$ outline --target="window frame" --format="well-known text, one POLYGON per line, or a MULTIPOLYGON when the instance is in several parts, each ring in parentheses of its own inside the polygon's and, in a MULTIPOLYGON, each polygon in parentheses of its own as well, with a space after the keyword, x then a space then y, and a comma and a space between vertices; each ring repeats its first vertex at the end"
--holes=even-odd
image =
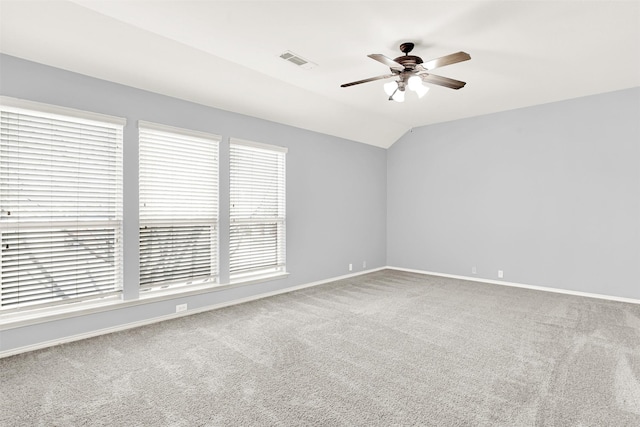
MULTIPOLYGON (((286 155, 288 151, 287 147, 268 144, 236 138, 230 138, 229 144, 230 148, 229 163, 229 255, 229 280, 231 284, 263 281, 288 275, 286 259, 286 155), (234 176, 235 162, 240 161, 239 157, 234 159, 236 147, 257 154, 263 153, 268 155, 277 157, 276 171, 268 171, 276 175, 276 188, 269 189, 276 192, 276 204, 269 207, 277 211, 277 215, 257 216, 247 215, 246 211, 240 213, 240 208, 236 209, 234 198, 240 189, 235 187, 234 179, 240 178, 245 180, 250 179, 245 176, 241 177, 234 176), (276 246, 272 255, 275 259, 274 264, 252 268, 238 268, 233 256, 238 248, 234 249, 234 245, 237 239, 234 227, 240 227, 244 225, 248 227, 259 227, 274 223, 276 227, 275 236, 276 246)), ((262 186, 268 176, 262 175, 257 178, 264 178, 261 182, 262 186)), ((248 200, 249 205, 256 200, 248 200)), ((258 160, 259 164, 265 160, 258 160)), ((255 170, 255 164, 251 168, 255 170)), ((236 262, 241 264, 240 259, 236 262)))
MULTIPOLYGON (((141 293, 155 292, 159 291, 189 289, 206 285, 218 285, 220 278, 220 267, 219 244, 220 237, 219 228, 220 217, 219 212, 220 186, 219 172, 220 166, 220 144, 223 139, 220 135, 145 121, 138 120, 139 165, 138 170, 139 180, 138 184, 139 204, 139 234, 138 245, 140 257, 139 265, 140 271, 139 289, 141 293), (148 172, 144 169, 146 160, 142 158, 147 147, 143 147, 143 138, 145 134, 149 137, 172 138, 176 143, 181 140, 198 144, 206 143, 213 144, 213 159, 210 160, 214 169, 212 174, 215 178, 212 195, 214 200, 212 216, 207 218, 195 217, 188 219, 181 217, 175 218, 167 214, 162 220, 146 218, 144 202, 151 200, 142 195, 148 185, 155 184, 143 182, 143 175, 148 172), (190 278, 183 277, 154 283, 143 283, 143 274, 147 275, 144 269, 143 242, 143 235, 151 224, 166 230, 181 226, 183 230, 190 226, 193 230, 199 227, 210 227, 210 254, 209 263, 211 274, 190 278)), ((170 235, 172 231, 166 231, 165 236, 170 235)), ((154 213, 149 214, 159 216, 158 212, 154 213)))
MULTIPOLYGON (((45 123, 49 120, 52 129, 59 133, 64 128, 69 135, 55 134, 45 134, 49 139, 48 143, 52 148, 57 144, 56 155, 60 158, 60 153, 73 153, 85 144, 71 139, 89 142, 90 147, 93 143, 94 149, 89 148, 89 153, 94 154, 102 161, 108 163, 109 167, 103 168, 104 174, 113 176, 99 184, 108 188, 104 193, 96 189, 90 199, 109 197, 109 202, 102 202, 97 205, 100 219, 90 216, 88 212, 81 214, 79 207, 87 207, 80 202, 75 206, 78 211, 77 216, 69 216, 67 211, 66 216, 54 219, 53 210, 43 212, 50 212, 49 219, 43 216, 41 221, 33 209, 22 221, 0 220, 0 236, 12 233, 48 233, 51 239, 62 244, 61 248, 67 248, 63 252, 66 261, 71 255, 73 248, 86 248, 87 243, 79 237, 72 237, 74 233, 81 233, 91 229, 112 230, 112 246, 109 250, 109 240, 103 241, 96 247, 84 250, 88 254, 100 259, 96 252, 104 251, 106 246, 108 257, 107 266, 112 260, 113 266, 102 271, 107 271, 105 290, 84 291, 87 282, 74 292, 64 290, 50 296, 21 302, 9 303, 7 307, 0 307, 0 315, 20 312, 35 311, 52 307, 60 307, 92 301, 113 302, 122 298, 123 286, 123 217, 124 213, 123 192, 123 158, 124 130, 126 119, 107 115, 4 96, 0 96, 0 109, 3 115, 16 114, 31 117, 26 123, 45 123), (114 134, 111 139, 107 138, 106 150, 96 149, 97 136, 90 136, 96 127, 110 130, 114 134), (53 237, 55 233, 67 235, 66 239, 62 240, 58 237, 53 237), (103 151, 109 154, 98 154, 103 151), (109 162, 113 160, 113 168, 109 162)), ((85 172, 83 176, 78 170, 75 176, 60 171, 55 175, 46 175, 61 177, 65 174, 67 187, 61 187, 59 192, 52 192, 49 197, 60 197, 76 177, 78 184, 90 185, 85 172)), ((37 154, 42 155, 48 142, 36 142, 32 141, 27 144, 37 154)), ((0 190, 0 201, 4 197, 10 197, 8 192, 11 187, 15 191, 15 184, 7 184, 0 190)), ((0 304, 2 304, 3 294, 6 290, 1 281, 2 273, 2 253, 0 253, 0 304)), ((82 263, 76 258, 72 271, 73 277, 79 277, 82 263)), ((35 187, 38 193, 47 192, 43 184, 32 184, 29 191, 33 192, 35 187)), ((55 281, 46 282, 41 280, 35 289, 46 290, 55 281)), ((27 135, 19 135, 13 145, 17 147, 25 146, 18 141, 27 141, 27 135)), ((49 261, 49 272, 40 274, 44 276, 51 275, 56 267, 49 261)), ((51 157, 32 157, 38 162, 55 159, 51 157)), ((79 150, 76 154, 78 167, 84 164, 80 160, 79 150)), ((9 162, 16 162, 20 157, 8 156, 9 162)), ((3 149, 9 151, 12 144, 7 142, 3 149)), ((17 163, 17 168, 28 170, 21 163, 17 163)), ((38 248, 47 248, 46 244, 38 243, 38 248)), ((0 132, 4 134, 3 125, 0 120, 0 132)), ((59 272, 55 280, 61 280, 59 272)), ((41 198, 43 204, 48 200, 41 198)), ((62 261, 55 261, 57 266, 62 261)), ((14 285, 19 289, 21 284, 14 285)), ((2 214, 3 219, 9 217, 2 214)), ((69 200, 66 194, 64 200, 69 200)), ((93 288, 98 287, 94 282, 93 288)), ((91 273, 84 273, 85 277, 91 273)), ((25 235, 24 239, 30 239, 25 235)))

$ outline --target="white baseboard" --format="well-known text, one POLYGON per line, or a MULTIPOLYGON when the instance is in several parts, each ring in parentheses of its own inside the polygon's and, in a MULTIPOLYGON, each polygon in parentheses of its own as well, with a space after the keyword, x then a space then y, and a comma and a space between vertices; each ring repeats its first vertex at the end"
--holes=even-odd
POLYGON ((331 282, 349 278, 382 270, 387 267, 378 267, 380 268, 371 269, 304 284, 264 293, 254 295, 247 297, 177 313, 172 313, 165 315, 97 330, 39 343, 20 347, 4 351, 0 351, 0 359, 6 357, 67 343, 134 328, 181 317, 213 310, 234 305, 291 292, 331 282))
POLYGON ((213 310, 299 290, 386 269, 465 280, 507 286, 564 294, 636 304, 640 304, 640 300, 635 299, 574 291, 555 288, 537 286, 511 282, 435 272, 391 266, 386 266, 321 280, 274 291, 258 294, 243 298, 177 313, 173 313, 152 318, 79 334, 4 351, 0 351, 0 358, 6 357, 67 343, 134 328, 181 317, 213 310))
POLYGON ((512 282, 485 279, 469 276, 455 275, 443 273, 421 270, 390 266, 386 266, 387 269, 402 271, 435 276, 445 277, 477 282, 529 289, 578 296, 635 304, 640 304, 640 300, 630 298, 613 296, 561 289, 524 284, 512 282))

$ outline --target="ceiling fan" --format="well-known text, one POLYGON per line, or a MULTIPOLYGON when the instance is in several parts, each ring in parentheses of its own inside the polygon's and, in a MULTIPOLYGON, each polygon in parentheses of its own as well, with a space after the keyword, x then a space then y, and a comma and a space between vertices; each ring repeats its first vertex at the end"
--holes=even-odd
POLYGON ((430 74, 430 71, 436 68, 464 61, 471 59, 470 55, 464 52, 459 52, 424 62, 420 57, 408 54, 414 49, 414 43, 408 42, 400 44, 400 50, 406 55, 397 57, 393 60, 381 54, 370 54, 369 57, 390 67, 392 73, 344 84, 340 87, 347 87, 382 79, 397 77, 397 80, 385 84, 384 88, 390 99, 403 103, 406 88, 416 92, 420 98, 428 91, 427 87, 423 86, 422 82, 434 84, 453 89, 459 89, 465 86, 464 82, 441 76, 430 74))

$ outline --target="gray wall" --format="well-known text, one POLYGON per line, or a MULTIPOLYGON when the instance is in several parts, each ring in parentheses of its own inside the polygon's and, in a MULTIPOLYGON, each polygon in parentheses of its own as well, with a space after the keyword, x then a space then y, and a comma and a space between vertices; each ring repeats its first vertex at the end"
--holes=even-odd
POLYGON ((504 270, 504 281, 640 299, 640 87, 626 90, 428 126, 408 132, 387 151, 388 190, 387 265, 444 273, 498 280, 497 270, 504 270), (477 266, 477 274, 472 274, 472 266, 477 266))
POLYGON ((193 309, 347 274, 347 264, 353 263, 355 272, 360 271, 365 260, 369 269, 386 265, 497 280, 497 269, 505 270, 505 281, 640 299, 640 88, 555 103, 420 128, 406 134, 387 151, 354 142, 170 98, 0 54, 0 94, 123 117, 129 121, 125 131, 125 292, 128 299, 137 299, 137 120, 144 120, 223 135, 221 154, 220 234, 222 283, 227 281, 228 252, 228 137, 234 137, 287 146, 287 240, 288 278, 45 323, 0 331, 0 352, 16 348, 170 314, 178 303, 186 302, 193 309))
MULTIPOLYGON (((143 120, 223 135, 220 156, 220 263, 222 284, 228 281, 228 153, 228 138, 234 137, 288 147, 287 162, 287 269, 290 274, 287 278, 185 298, 135 306, 86 316, 0 331, 0 350, 6 350, 173 313, 177 303, 188 302, 190 308, 197 308, 258 294, 348 274, 348 264, 353 262, 354 272, 363 271, 362 264, 365 260, 369 269, 385 266, 386 259, 386 150, 367 145, 212 108, 100 80, 8 56, 0 55, 0 94, 40 102, 123 117, 129 120, 125 129, 124 160, 124 191, 125 205, 124 220, 125 292, 127 299, 137 299, 138 266, 137 120, 143 120)), ((240 94, 250 102, 250 94, 240 94)))

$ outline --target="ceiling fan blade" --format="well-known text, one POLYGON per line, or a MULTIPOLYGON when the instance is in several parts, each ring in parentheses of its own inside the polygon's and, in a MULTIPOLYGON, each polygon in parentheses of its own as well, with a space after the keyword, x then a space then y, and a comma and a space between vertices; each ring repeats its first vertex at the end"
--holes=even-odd
POLYGON ((347 87, 355 85, 373 81, 377 80, 384 79, 396 76, 396 74, 387 74, 389 75, 384 75, 365 79, 348 83, 340 85, 342 86, 340 87, 347 87))
POLYGON ((386 55, 378 54, 371 54, 367 56, 384 64, 393 69, 400 71, 404 70, 404 66, 385 56, 386 55))
POLYGON ((438 58, 427 61, 422 64, 421 63, 421 67, 428 71, 436 68, 445 66, 464 61, 471 59, 470 54, 463 52, 458 52, 453 54, 448 55, 438 58))
POLYGON ((423 74, 418 74, 424 82, 438 85, 453 89, 459 89, 465 86, 467 82, 464 82, 445 77, 425 73, 423 74))

